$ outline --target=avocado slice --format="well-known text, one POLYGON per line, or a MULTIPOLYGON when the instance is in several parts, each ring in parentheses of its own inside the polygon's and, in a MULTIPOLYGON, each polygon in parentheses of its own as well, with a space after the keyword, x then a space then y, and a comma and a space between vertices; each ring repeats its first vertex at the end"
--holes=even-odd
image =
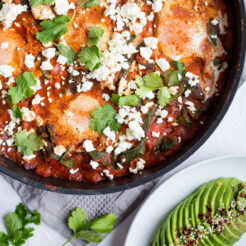
POLYGON ((167 218, 160 227, 153 243, 152 246, 175 245, 184 245, 225 246, 231 246, 240 239, 242 234, 246 231, 246 183, 234 178, 220 178, 204 184, 184 200, 178 204, 176 208, 172 210, 167 218))

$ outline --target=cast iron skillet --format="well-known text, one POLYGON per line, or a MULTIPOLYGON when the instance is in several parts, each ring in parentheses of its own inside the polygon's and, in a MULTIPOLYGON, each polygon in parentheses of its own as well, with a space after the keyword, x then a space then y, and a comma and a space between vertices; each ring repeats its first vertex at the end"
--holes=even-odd
POLYGON ((163 163, 147 169, 141 174, 127 176, 111 181, 105 181, 94 184, 90 183, 73 182, 66 180, 51 178, 44 178, 31 171, 24 170, 20 165, 4 157, 0 156, 0 171, 15 179, 38 188, 61 193, 72 194, 79 194, 90 195, 110 193, 128 189, 144 184, 162 175, 175 168, 190 156, 204 143, 217 127, 227 111, 233 99, 238 87, 240 78, 243 68, 246 45, 246 21, 244 0, 230 0, 232 7, 233 5, 233 10, 235 22, 235 29, 236 31, 234 48, 232 53, 233 57, 227 82, 222 96, 216 106, 212 111, 208 122, 204 126, 196 135, 195 138, 185 144, 181 150, 167 160, 163 166, 163 163))

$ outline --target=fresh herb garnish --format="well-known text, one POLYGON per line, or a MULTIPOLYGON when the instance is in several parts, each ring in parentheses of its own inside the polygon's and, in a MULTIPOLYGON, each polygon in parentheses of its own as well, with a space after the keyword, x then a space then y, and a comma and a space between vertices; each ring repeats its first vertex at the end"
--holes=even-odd
POLYGON ((55 2, 55 0, 30 0, 30 4, 32 7, 36 7, 43 4, 46 5, 53 5, 55 2))
POLYGON ((78 60, 81 64, 85 64, 85 68, 91 70, 91 71, 100 67, 102 63, 101 53, 100 52, 98 47, 94 45, 91 47, 83 47, 79 53, 78 55, 79 59, 78 60))
POLYGON ((217 46, 217 35, 215 34, 211 34, 210 36, 209 34, 209 39, 211 43, 215 46, 217 46))
POLYGON ((88 0, 88 2, 87 0, 83 6, 86 8, 90 8, 98 6, 100 4, 100 0, 88 0))
POLYGON ((14 107, 10 108, 12 109, 13 115, 15 118, 22 119, 22 113, 23 115, 22 111, 21 111, 19 106, 14 107))
POLYGON ((74 235, 68 240, 63 244, 63 246, 75 238, 84 240, 88 242, 101 242, 102 238, 100 234, 111 232, 113 230, 116 219, 116 218, 115 214, 110 213, 104 216, 88 221, 87 218, 86 213, 80 208, 76 208, 76 209, 72 211, 71 215, 68 220, 68 225, 71 230, 72 230, 74 235))
MULTIPOLYGON (((139 77, 136 78, 136 84, 137 84, 139 88, 136 91, 136 93, 139 97, 144 98, 151 92, 158 89, 157 97, 158 99, 158 104, 162 107, 166 106, 169 101, 170 101, 171 97, 171 96, 167 87, 164 87, 162 81, 161 77, 156 73, 152 72, 144 76, 143 78, 139 77)), ((174 65, 180 68, 181 68, 181 65, 177 63, 174 65)))
POLYGON ((40 23, 41 27, 42 27, 43 31, 35 33, 38 40, 45 44, 57 40, 66 33, 68 32, 67 24, 70 22, 70 18, 68 16, 62 15, 64 16, 59 16, 55 18, 52 20, 46 20, 40 23))
POLYGON ((118 128, 119 130, 120 124, 116 121, 115 117, 117 113, 117 112, 112 106, 108 104, 104 104, 103 106, 98 106, 97 108, 92 111, 91 116, 90 128, 100 134, 102 134, 104 129, 108 126, 109 126, 111 130, 117 132, 118 128))
POLYGON ((169 102, 171 98, 170 92, 169 91, 167 87, 163 87, 159 89, 158 94, 157 92, 158 103, 161 107, 165 107, 169 102))
POLYGON ((164 79, 166 83, 170 86, 174 86, 178 84, 180 81, 184 80, 185 76, 186 73, 184 64, 182 62, 178 61, 172 61, 172 64, 175 69, 176 70, 169 70, 164 73, 164 79))
POLYGON ((136 106, 140 103, 141 99, 140 100, 139 96, 135 95, 121 96, 117 94, 112 94, 112 96, 110 100, 110 101, 119 106, 136 106))
POLYGON ((100 40, 104 33, 104 29, 100 26, 91 26, 88 30, 88 34, 87 45, 94 45, 98 46, 100 42, 100 40))
POLYGON ((222 69, 223 65, 223 60, 221 60, 221 59, 217 57, 217 59, 216 57, 213 61, 213 64, 216 68, 217 66, 218 71, 220 71, 222 69))
POLYGON ((136 38, 136 35, 134 34, 130 34, 130 39, 125 42, 128 44, 129 44, 133 42, 136 38))
POLYGON ((34 228, 30 227, 25 227, 29 224, 33 224, 38 225, 40 224, 40 214, 36 211, 32 211, 28 209, 21 203, 20 204, 16 206, 15 212, 10 213, 6 215, 4 219, 6 228, 7 230, 7 234, 3 233, 5 232, 0 232, 0 245, 3 246, 9 246, 10 244, 16 246, 20 246, 24 244, 25 244, 27 239, 33 236, 33 234, 34 228))
POLYGON ((155 90, 162 87, 163 86, 161 78, 157 73, 156 73, 153 72, 148 74, 143 77, 138 76, 135 81, 139 88, 136 90, 136 94, 141 98, 146 98, 147 95, 154 90, 155 90))
POLYGON ((31 72, 24 72, 24 73, 19 75, 16 80, 16 85, 15 87, 11 86, 10 87, 7 94, 7 100, 9 104, 14 105, 27 98, 33 95, 34 92, 32 88, 31 90, 31 86, 35 86, 36 84, 36 80, 34 74, 31 72))
POLYGON ((175 142, 172 138, 167 138, 163 137, 165 138, 161 138, 156 145, 154 149, 155 149, 156 152, 160 152, 162 153, 171 149, 174 147, 175 147, 176 143, 175 142))
POLYGON ((14 135, 15 141, 15 146, 17 146, 17 148, 18 152, 26 156, 28 156, 32 155, 34 151, 38 151, 41 149, 42 145, 42 140, 40 136, 39 136, 35 133, 34 132, 29 134, 26 131, 22 130, 20 131, 19 131, 14 135))
POLYGON ((60 44, 55 44, 58 49, 58 52, 56 52, 56 55, 61 55, 67 58, 67 65, 69 65, 73 64, 75 59, 76 55, 75 51, 73 50, 71 46, 63 44, 64 43, 58 43, 60 44))

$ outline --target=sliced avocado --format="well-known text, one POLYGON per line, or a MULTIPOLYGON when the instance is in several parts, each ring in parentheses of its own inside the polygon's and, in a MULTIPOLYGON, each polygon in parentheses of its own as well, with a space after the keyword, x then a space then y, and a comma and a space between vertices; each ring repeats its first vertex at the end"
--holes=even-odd
POLYGON ((231 246, 240 239, 241 235, 246 231, 246 183, 243 182, 235 178, 221 178, 204 184, 198 189, 179 204, 176 208, 172 210, 167 219, 163 222, 158 231, 152 246, 167 246, 171 245, 176 246, 183 245, 216 246, 231 246), (233 217, 227 217, 232 213, 236 215, 233 217), (181 242, 179 241, 181 236, 181 242))

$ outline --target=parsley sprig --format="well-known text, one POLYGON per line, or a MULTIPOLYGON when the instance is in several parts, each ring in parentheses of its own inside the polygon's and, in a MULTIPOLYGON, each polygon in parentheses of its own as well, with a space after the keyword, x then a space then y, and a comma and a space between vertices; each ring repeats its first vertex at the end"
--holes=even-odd
POLYGON ((110 213, 104 216, 88 221, 87 218, 86 214, 81 208, 77 208, 72 211, 71 215, 68 220, 68 224, 69 228, 73 231, 74 235, 63 244, 62 246, 66 245, 69 242, 75 238, 87 241, 88 242, 101 242, 102 238, 101 234, 110 232, 113 230, 116 219, 116 218, 115 214, 110 213))
POLYGON ((15 212, 12 212, 6 215, 4 219, 5 225, 7 230, 7 234, 3 232, 0 232, 0 245, 3 246, 9 246, 10 244, 14 246, 20 246, 24 244, 28 238, 32 237, 33 235, 34 228, 30 227, 26 227, 27 225, 32 224, 39 225, 40 223, 40 214, 36 211, 32 211, 28 209, 21 203, 20 204, 16 206, 15 212))
POLYGON ((88 34, 87 45, 94 45, 98 46, 100 42, 100 40, 104 33, 104 29, 100 26, 91 26, 88 30, 88 34))
POLYGON ((56 41, 62 36, 68 32, 67 24, 69 23, 71 19, 67 16, 63 15, 64 16, 59 16, 55 18, 52 20, 46 20, 40 23, 41 27, 42 27, 43 31, 35 33, 38 40, 45 44, 54 41, 56 41))
POLYGON ((141 100, 138 96, 134 94, 134 95, 121 96, 117 94, 112 94, 112 96, 110 100, 110 101, 119 106, 138 106, 136 105, 140 104, 141 100))

